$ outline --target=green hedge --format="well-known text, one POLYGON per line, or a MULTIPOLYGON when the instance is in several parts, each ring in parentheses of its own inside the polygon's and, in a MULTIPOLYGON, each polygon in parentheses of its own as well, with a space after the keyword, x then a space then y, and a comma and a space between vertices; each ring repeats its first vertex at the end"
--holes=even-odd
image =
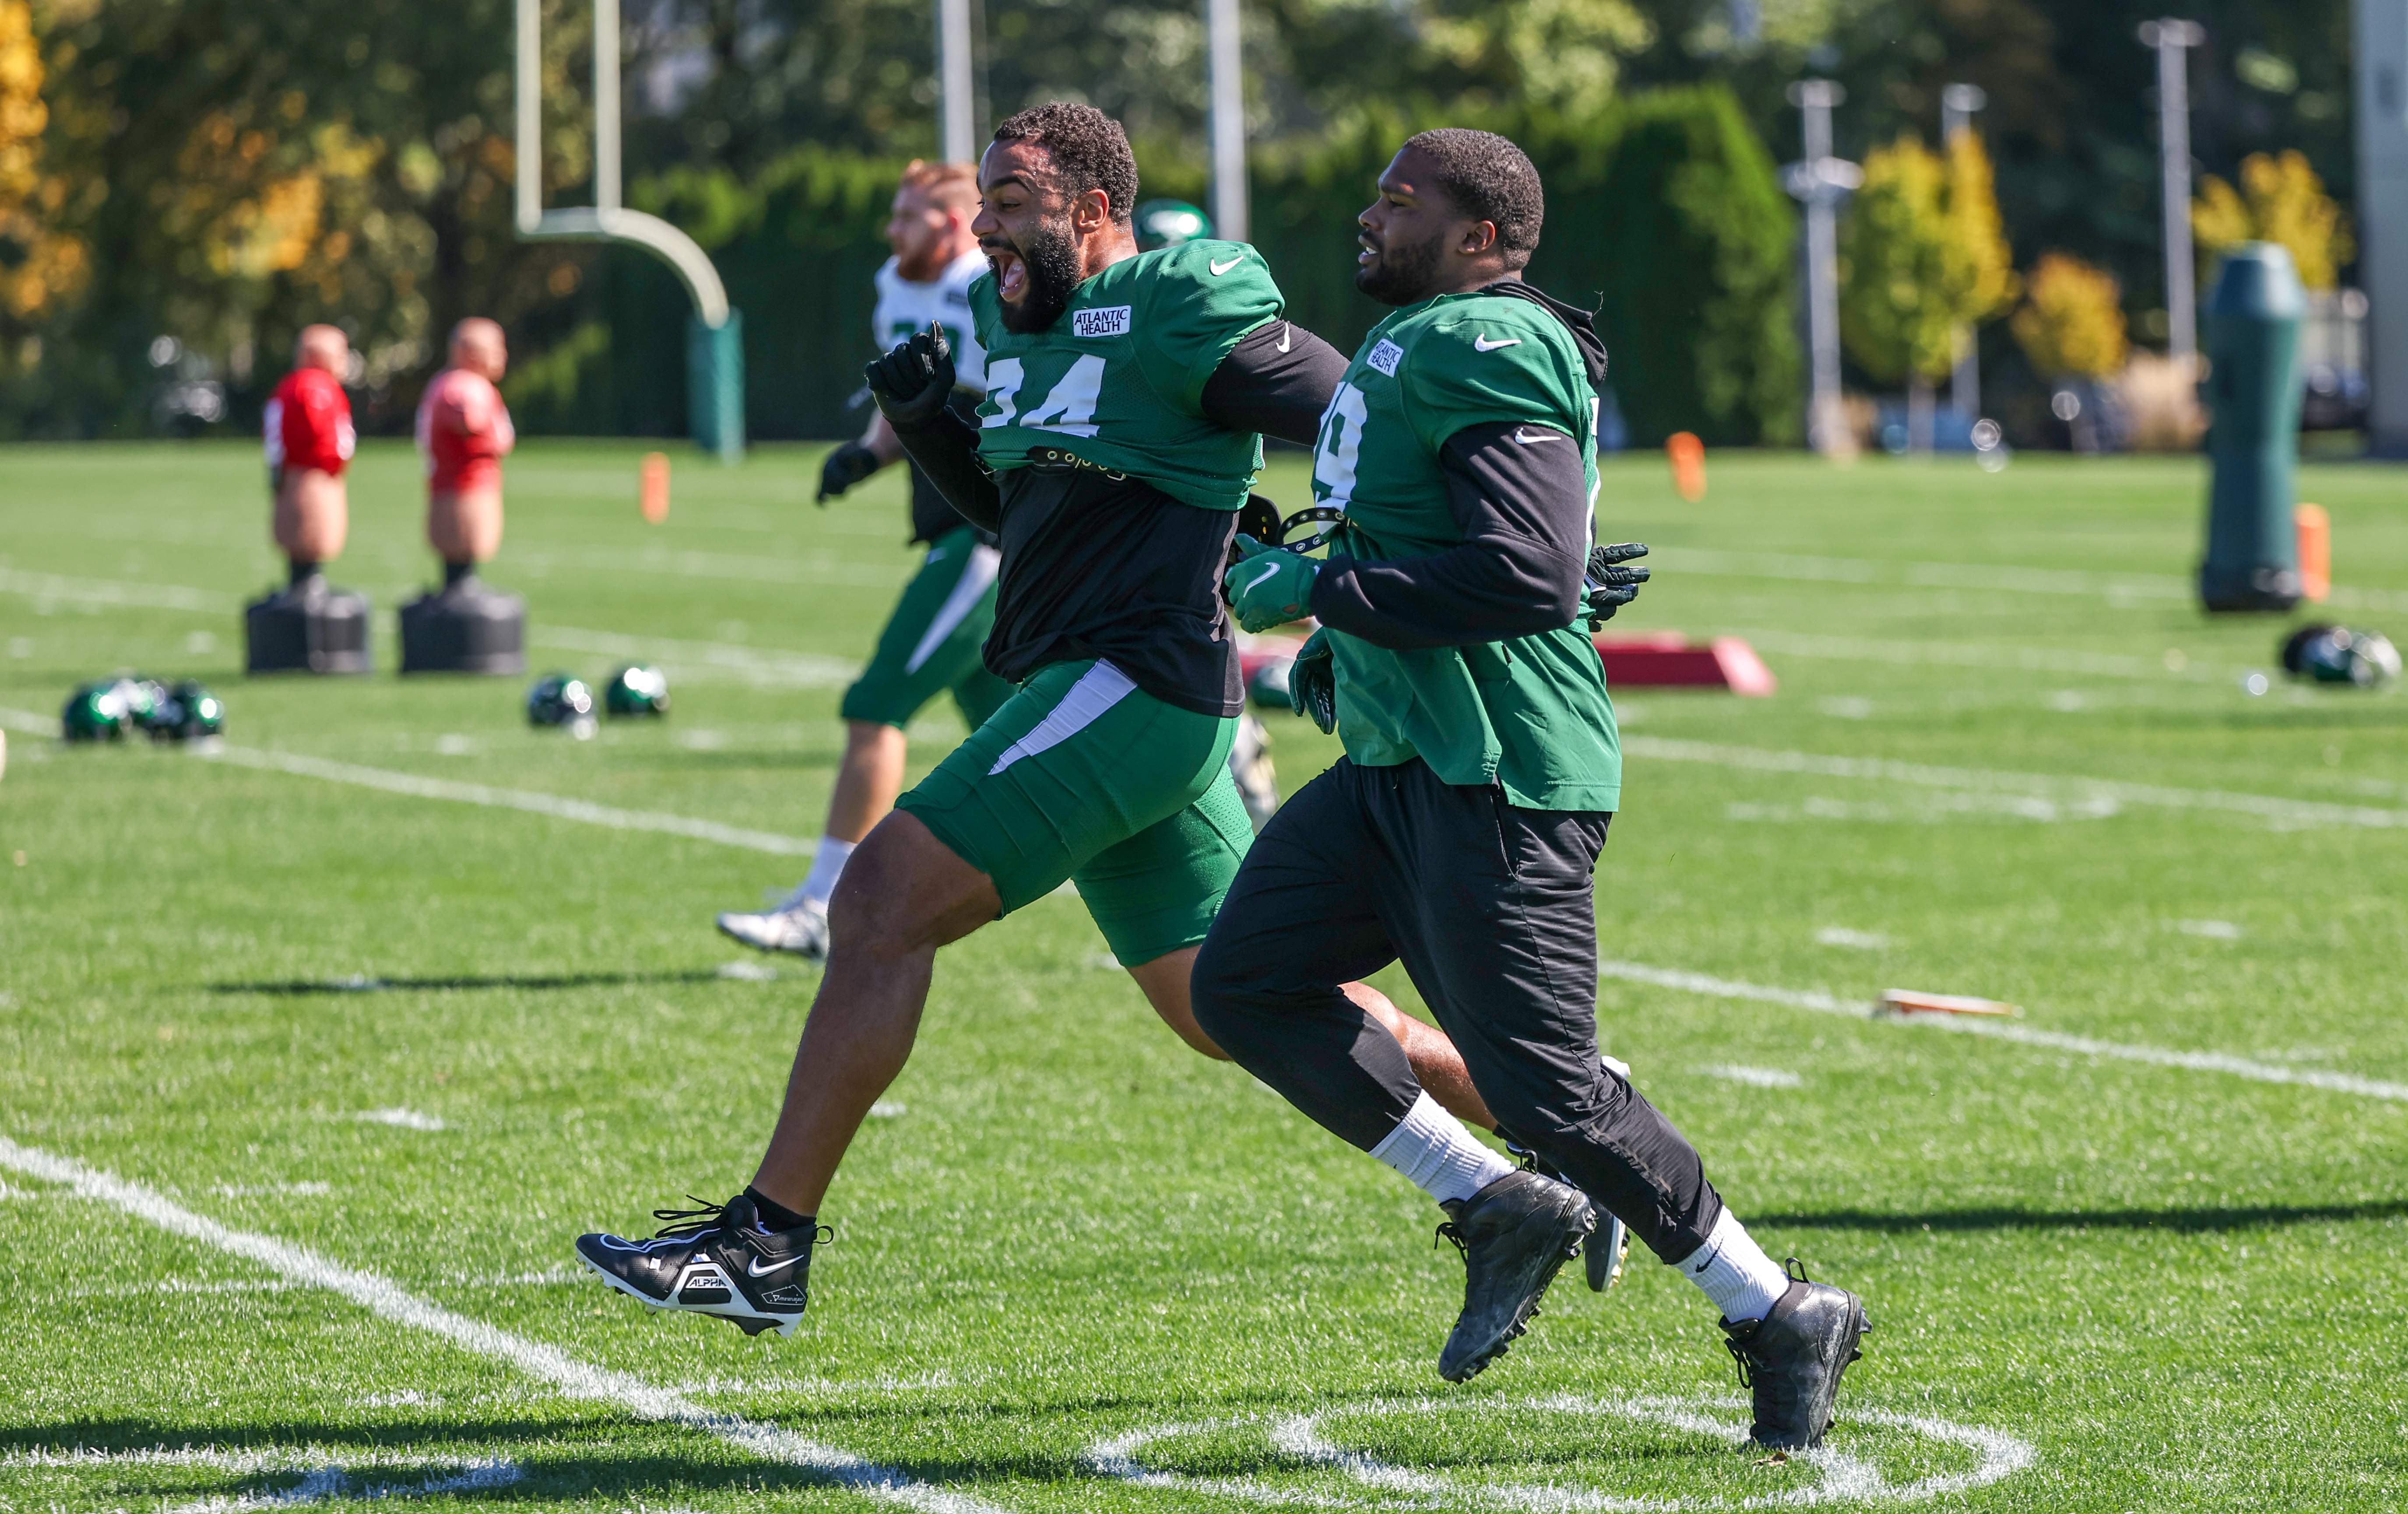
MULTIPOLYGON (((1598 306, 1617 397, 1636 446, 1687 429, 1716 444, 1792 444, 1799 435, 1800 376, 1792 293, 1794 219, 1770 157, 1725 90, 1713 86, 1638 93, 1577 121, 1498 116, 1476 122, 1510 134, 1533 154, 1549 189, 1546 233, 1527 277, 1562 298, 1598 306)), ((749 430, 755 439, 841 436, 865 419, 848 405, 869 355, 870 276, 885 255, 881 231, 899 164, 806 150, 749 187, 720 172, 648 180, 634 199, 688 229, 711 253, 746 321, 749 430)), ((573 312, 543 354, 522 365, 509 387, 523 430, 670 436, 683 432, 683 296, 669 274, 643 254, 613 248, 599 253, 573 312)), ((1256 163, 1253 189, 1254 239, 1277 273, 1297 321, 1350 350, 1383 310, 1353 290, 1354 216, 1410 122, 1378 122, 1305 152, 1256 163)), ((1202 182, 1191 169, 1147 173, 1146 193, 1201 198, 1202 182)))

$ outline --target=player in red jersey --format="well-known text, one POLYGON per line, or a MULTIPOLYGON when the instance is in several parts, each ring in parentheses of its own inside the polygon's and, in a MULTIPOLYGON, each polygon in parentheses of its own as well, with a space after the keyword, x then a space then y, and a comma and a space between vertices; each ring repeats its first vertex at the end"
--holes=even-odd
POLYGON ((449 366, 429 383, 416 415, 416 439, 427 471, 429 496, 427 538, 445 564, 447 589, 473 578, 478 564, 491 558, 499 547, 503 525, 500 462, 514 447, 515 431, 496 385, 507 368, 507 350, 502 329, 493 321, 472 317, 458 323, 450 335, 449 366))
POLYGON ((317 324, 304 328, 296 343, 295 368, 280 382, 265 410, 265 448, 273 496, 272 534, 290 562, 293 588, 303 591, 342 550, 347 536, 348 510, 344 474, 356 444, 350 404, 340 379, 350 364, 350 351, 345 333, 331 325, 317 324))

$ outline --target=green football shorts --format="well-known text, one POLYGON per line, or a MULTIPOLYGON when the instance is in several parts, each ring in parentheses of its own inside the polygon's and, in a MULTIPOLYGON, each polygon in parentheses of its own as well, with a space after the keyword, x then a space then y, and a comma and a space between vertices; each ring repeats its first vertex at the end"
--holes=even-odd
POLYGON ((922 566, 903 593, 863 674, 847 691, 839 709, 843 720, 906 727, 918 711, 939 693, 951 690, 968 725, 975 731, 1013 694, 1013 686, 985 669, 981 650, 994 624, 998 556, 967 525, 932 543, 922 566))
POLYGON ((1119 963, 1135 966, 1203 940, 1254 834, 1226 766, 1237 721, 1180 709, 1149 696, 1109 662, 1094 660, 1048 664, 896 805, 918 818, 945 846, 993 880, 1007 914, 1072 880, 1119 963))

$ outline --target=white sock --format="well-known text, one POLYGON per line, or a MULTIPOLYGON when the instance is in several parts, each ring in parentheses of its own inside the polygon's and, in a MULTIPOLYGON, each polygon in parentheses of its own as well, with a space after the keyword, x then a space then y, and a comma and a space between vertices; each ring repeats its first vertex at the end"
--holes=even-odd
POLYGON ((1724 1319, 1735 1324, 1766 1317, 1790 1285, 1786 1273, 1755 1242, 1736 1216, 1725 1207, 1704 1246, 1675 1264, 1683 1276, 1700 1288, 1721 1310, 1724 1319))
POLYGON ((1422 1092, 1403 1121, 1369 1153, 1400 1173, 1441 1204, 1466 1199, 1515 1169, 1508 1161, 1472 1136, 1462 1122, 1443 1109, 1426 1092, 1422 1092))
POLYGON ((800 891, 803 902, 824 910, 856 844, 824 836, 817 843, 813 864, 800 891))

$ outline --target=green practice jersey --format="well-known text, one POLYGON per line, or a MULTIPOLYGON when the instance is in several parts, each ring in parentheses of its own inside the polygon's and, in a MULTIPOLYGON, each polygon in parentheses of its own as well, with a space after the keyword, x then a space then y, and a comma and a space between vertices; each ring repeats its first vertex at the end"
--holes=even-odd
MULTIPOLYGON (((1568 434, 1581 446, 1591 502, 1596 492, 1595 433, 1598 400, 1574 337, 1548 309, 1522 298, 1475 293, 1442 296, 1398 310, 1374 328, 1354 359, 1323 420, 1312 478, 1317 501, 1344 507, 1348 521, 1332 550, 1368 561, 1428 556, 1462 543, 1440 455, 1450 437, 1471 425, 1526 422, 1568 434)), ((1618 736, 1600 662, 1582 622, 1564 629, 1465 647, 1390 650, 1331 628, 1340 734, 1350 757, 1360 765, 1395 765, 1419 757, 1450 785, 1500 785, 1512 805, 1546 809, 1614 810, 1621 795, 1618 736)))
POLYGON ((1245 244, 1214 240, 1182 243, 1114 264, 1081 283, 1062 316, 1041 333, 1008 332, 992 275, 971 287, 975 328, 986 354, 986 397, 980 408, 980 456, 996 472, 1027 465, 1033 452, 1056 450, 1135 478, 1188 505, 1233 512, 1242 506, 1263 460, 1259 435, 1225 430, 1204 418, 1200 401, 1208 379, 1242 337, 1283 314, 1283 299, 1258 252, 1245 244))

